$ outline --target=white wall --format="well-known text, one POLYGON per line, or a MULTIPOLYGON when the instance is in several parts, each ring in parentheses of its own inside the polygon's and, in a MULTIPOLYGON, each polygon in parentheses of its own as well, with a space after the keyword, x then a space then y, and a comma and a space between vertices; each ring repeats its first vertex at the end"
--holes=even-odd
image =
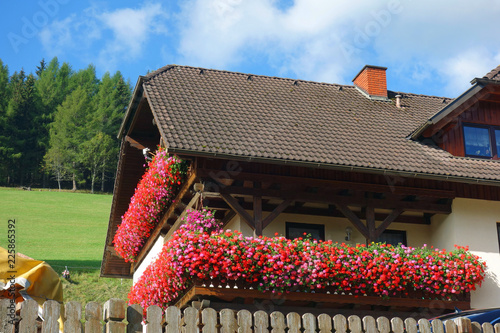
POLYGON ((140 277, 148 266, 157 259, 158 255, 161 251, 163 247, 165 241, 164 237, 160 235, 159 237, 149 252, 141 263, 136 269, 133 275, 133 283, 135 284, 140 277))
POLYGON ((448 215, 436 215, 432 220, 432 234, 431 243, 436 246, 450 250, 454 248, 454 244, 465 246, 469 246, 470 251, 484 259, 488 267, 485 281, 479 289, 471 293, 471 306, 475 308, 496 307, 500 306, 500 266, 499 241, 497 231, 497 222, 500 222, 500 203, 495 201, 457 198, 453 201, 452 208, 452 213, 448 215))

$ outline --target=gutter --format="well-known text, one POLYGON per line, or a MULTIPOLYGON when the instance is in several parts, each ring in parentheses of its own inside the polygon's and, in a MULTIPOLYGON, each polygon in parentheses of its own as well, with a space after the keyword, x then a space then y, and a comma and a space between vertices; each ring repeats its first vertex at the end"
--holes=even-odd
POLYGON ((427 173, 403 171, 391 170, 376 168, 343 165, 311 162, 299 161, 282 160, 260 157, 246 157, 238 155, 202 152, 191 150, 171 148, 167 148, 167 153, 175 153, 194 156, 234 160, 245 162, 257 162, 274 164, 289 165, 303 167, 315 168, 367 173, 383 175, 389 177, 400 176, 410 178, 414 178, 432 180, 443 180, 470 184, 483 185, 500 186, 500 180, 487 180, 469 177, 465 177, 429 174, 427 173))

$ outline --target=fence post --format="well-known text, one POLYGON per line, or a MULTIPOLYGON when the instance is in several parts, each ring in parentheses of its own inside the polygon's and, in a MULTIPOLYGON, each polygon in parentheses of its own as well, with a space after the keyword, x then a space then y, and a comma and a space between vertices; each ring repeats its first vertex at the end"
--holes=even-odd
POLYGON ((494 328, 492 324, 490 323, 483 323, 482 327, 483 333, 494 333, 494 328))
POLYGON ((272 328, 271 333, 285 333, 286 328, 285 321, 285 317, 281 312, 275 311, 273 312, 272 312, 270 316, 271 322, 271 326, 272 328))
POLYGON ((332 333, 332 329, 333 327, 332 322, 332 318, 328 315, 323 313, 318 316, 318 323, 319 333, 332 333))
POLYGON ((220 332, 223 333, 236 333, 237 329, 236 321, 235 316, 233 310, 229 309, 222 309, 220 312, 220 320, 221 328, 220 332))
POLYGON ((182 328, 182 333, 199 333, 199 314, 198 310, 192 307, 187 307, 184 311, 184 315, 183 319, 184 325, 182 328))
POLYGON ((376 323, 375 319, 371 316, 366 316, 362 318, 365 333, 378 333, 377 326, 376 328, 376 323))
POLYGON ((391 324, 392 332, 395 333, 404 333, 405 329, 403 320, 400 318, 396 317, 391 319, 391 324))
POLYGON ((156 305, 152 305, 147 308, 147 317, 146 332, 149 333, 162 333, 163 331, 162 322, 163 324, 163 312, 161 308, 156 305))
POLYGON ((347 320, 348 320, 349 331, 352 333, 363 333, 361 318, 355 315, 350 315, 347 320))
POLYGON ((472 333, 472 327, 470 319, 461 317, 455 319, 455 323, 457 324, 457 332, 460 333, 472 333))
POLYGON ((471 322, 471 328, 473 333, 482 333, 482 328, 481 324, 480 324, 476 322, 471 322))
POLYGON ((127 327, 127 333, 142 333, 143 327, 142 328, 143 312, 143 307, 138 304, 134 304, 129 306, 128 305, 126 312, 127 312, 127 316, 126 316, 128 324, 127 327))
MULTIPOLYGON (((445 333, 444 328, 444 326, 441 320, 437 319, 434 319, 431 324, 431 331, 434 333, 445 333)), ((450 332, 448 333, 452 333, 454 332, 450 332)))
POLYGON ((408 333, 418 333, 417 323, 415 319, 413 318, 408 318, 403 322, 405 323, 406 331, 408 333))
POLYGON ((218 332, 217 327, 217 313, 214 309, 210 308, 206 308, 202 310, 202 321, 203 325, 202 332, 205 333, 216 333, 218 332))
POLYGON ((334 332, 337 333, 346 333, 347 331, 347 320, 345 316, 340 314, 338 314, 333 317, 334 327, 334 332))
POLYGON ((64 325, 64 333, 82 333, 81 312, 81 305, 79 302, 72 301, 65 303, 65 311, 64 318, 65 316, 64 325))
POLYGON ((57 301, 53 300, 46 300, 43 305, 43 309, 42 318, 43 316, 42 331, 44 333, 59 333, 59 324, 58 320, 60 316, 60 305, 57 301))
POLYGON ((252 315, 250 311, 246 310, 241 310, 237 312, 238 333, 252 333, 252 315))
POLYGON ((307 333, 314 333, 316 332, 317 322, 316 324, 317 318, 313 314, 309 313, 305 313, 302 317, 304 331, 302 332, 307 333))
POLYGON ((445 328, 445 332, 448 333, 457 333, 457 326, 454 320, 446 320, 444 323, 445 328))
MULTIPOLYGON (((391 328, 390 321, 385 317, 379 317, 376 319, 378 331, 381 333, 389 333, 391 332, 391 328)), ((435 331, 434 333, 436 333, 435 331)))
MULTIPOLYGON (((267 313, 264 311, 260 310, 254 313, 254 333, 268 333, 269 331, 269 317, 267 313)), ((250 327, 252 323, 252 322, 251 318, 250 321, 250 327)))
POLYGON ((301 318, 299 314, 294 312, 292 312, 287 314, 286 319, 287 319, 288 333, 301 333, 301 318))
POLYGON ((85 327, 85 333, 100 333, 103 331, 102 326, 100 321, 102 316, 102 306, 96 302, 89 302, 85 308, 85 320, 86 318, 85 327))
POLYGON ((19 327, 19 333, 37 333, 37 329, 39 325, 37 322, 38 314, 38 305, 36 301, 32 299, 27 299, 29 300, 24 300, 21 304, 21 310, 20 315, 21 319, 19 327))
POLYGON ((168 333, 181 333, 181 312, 177 307, 173 306, 169 306, 166 310, 165 313, 166 323, 166 327, 165 332, 168 333))
POLYGON ((420 319, 418 322, 418 329, 420 333, 432 333, 431 330, 431 326, 428 320, 426 319, 420 319))
POLYGON ((0 332, 10 333, 14 332, 14 325, 16 321, 16 310, 15 301, 7 298, 3 299, 0 299, 0 332))
POLYGON ((104 303, 103 312, 103 319, 105 323, 106 329, 106 333, 126 333, 126 324, 122 321, 125 319, 126 307, 126 302, 120 299, 112 298, 104 303))

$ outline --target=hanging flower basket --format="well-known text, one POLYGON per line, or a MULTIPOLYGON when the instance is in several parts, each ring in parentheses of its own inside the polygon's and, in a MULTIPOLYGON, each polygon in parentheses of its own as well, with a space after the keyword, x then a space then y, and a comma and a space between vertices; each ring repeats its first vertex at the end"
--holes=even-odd
POLYGON ((168 156, 164 149, 159 147, 151 162, 148 163, 148 168, 140 181, 130 202, 128 210, 122 217, 122 221, 118 228, 113 241, 116 252, 128 262, 132 262, 139 252, 152 231, 159 222, 162 214, 167 206, 171 203, 185 179, 187 171, 187 164, 176 156, 168 156))
POLYGON ((385 297, 398 297, 417 293, 424 296, 448 300, 459 294, 468 293, 484 280, 485 263, 462 246, 453 251, 439 250, 427 247, 417 248, 379 244, 351 246, 331 242, 302 239, 289 240, 283 237, 245 237, 237 231, 221 231, 209 211, 188 213, 187 218, 190 222, 174 233, 173 238, 165 244, 157 260, 151 264, 130 291, 129 303, 138 303, 145 307, 155 304, 164 307, 170 305, 196 283, 215 286, 222 285, 235 285, 239 288, 253 288, 262 291, 281 293, 290 291, 317 292, 358 295, 375 295, 385 297))

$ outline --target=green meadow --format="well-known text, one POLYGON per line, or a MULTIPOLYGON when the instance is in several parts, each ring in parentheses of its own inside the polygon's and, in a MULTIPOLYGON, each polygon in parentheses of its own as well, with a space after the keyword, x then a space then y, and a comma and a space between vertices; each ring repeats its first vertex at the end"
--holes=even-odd
POLYGON ((4 232, 0 231, 0 246, 6 247, 7 241, 7 224, 9 219, 15 219, 16 251, 38 260, 43 260, 47 262, 60 274, 67 265, 71 275, 71 281, 63 280, 65 301, 73 300, 85 303, 91 301, 103 302, 112 297, 125 299, 132 283, 130 279, 120 279, 100 278, 99 273, 103 252, 112 198, 112 195, 52 191, 35 189, 31 191, 26 191, 16 188, 0 188, 0 228, 4 228, 4 232))

